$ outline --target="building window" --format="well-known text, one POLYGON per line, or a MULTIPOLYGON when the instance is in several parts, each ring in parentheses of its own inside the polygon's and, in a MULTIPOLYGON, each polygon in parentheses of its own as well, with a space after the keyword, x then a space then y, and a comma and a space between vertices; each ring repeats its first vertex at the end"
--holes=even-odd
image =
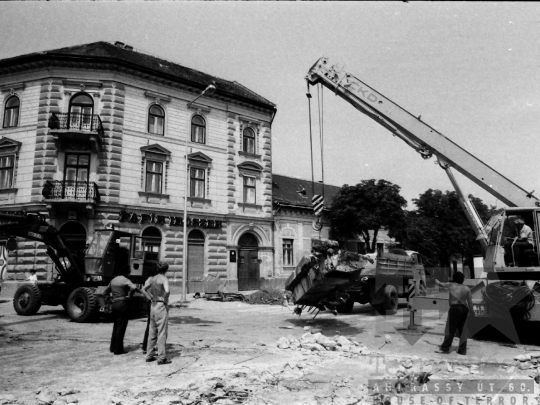
POLYGON ((164 111, 161 107, 157 105, 152 105, 149 110, 148 127, 148 132, 159 135, 164 135, 164 123, 165 115, 164 111))
POLYGON ((192 117, 191 126, 191 142, 202 143, 203 145, 206 141, 206 127, 205 120, 200 115, 196 115, 192 117))
POLYGON ((14 170, 14 164, 15 158, 12 154, 11 156, 0 156, 0 189, 7 189, 12 188, 13 184, 14 170))
POLYGON ((151 161, 146 161, 146 184, 145 191, 153 193, 162 193, 162 183, 163 163, 151 161))
POLYGON ((250 128, 245 128, 243 132, 243 151, 246 153, 255 154, 255 135, 254 131, 250 128))
POLYGON ((66 154, 66 162, 65 169, 64 180, 70 182, 88 182, 90 163, 90 156, 87 154, 66 154))
POLYGON ((286 266, 293 266, 293 240, 291 239, 283 239, 283 265, 286 266))
POLYGON ((250 177, 244 176, 243 178, 244 188, 243 186, 244 196, 244 203, 249 204, 255 204, 256 202, 256 180, 254 177, 250 177))
POLYGON ((4 115, 3 128, 13 127, 17 127, 18 125, 19 113, 20 101, 17 96, 12 96, 7 99, 5 106, 4 115))
POLYGON ((201 198, 205 198, 205 170, 198 168, 190 168, 190 197, 201 198))
POLYGON ((93 114, 93 100, 88 94, 84 93, 79 93, 73 97, 70 101, 69 116, 69 127, 72 129, 78 129, 83 130, 91 127, 92 120, 93 114))

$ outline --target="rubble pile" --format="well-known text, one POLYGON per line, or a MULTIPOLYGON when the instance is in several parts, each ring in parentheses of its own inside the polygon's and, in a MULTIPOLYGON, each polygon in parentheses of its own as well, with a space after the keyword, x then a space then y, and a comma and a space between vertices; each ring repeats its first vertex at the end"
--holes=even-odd
POLYGON ((75 394, 79 393, 79 390, 69 389, 63 389, 55 391, 48 388, 39 388, 35 393, 37 396, 38 404, 43 405, 69 405, 78 404, 79 401, 77 396, 75 394))
POLYGON ((300 350, 308 352, 320 352, 331 351, 347 353, 354 355, 368 355, 373 352, 366 346, 358 342, 339 335, 332 337, 328 337, 319 332, 315 329, 312 329, 311 332, 306 333, 299 338, 299 339, 293 336, 282 337, 278 340, 277 347, 281 349, 285 349, 300 350))
POLYGON ((250 295, 247 300, 249 304, 258 305, 286 305, 291 298, 291 293, 288 291, 284 291, 277 289, 262 289, 250 295))
POLYGON ((539 376, 540 374, 540 351, 536 351, 523 354, 520 354, 514 357, 515 364, 511 367, 512 371, 516 369, 525 370, 529 370, 532 378, 533 377, 539 384, 540 380, 539 376))

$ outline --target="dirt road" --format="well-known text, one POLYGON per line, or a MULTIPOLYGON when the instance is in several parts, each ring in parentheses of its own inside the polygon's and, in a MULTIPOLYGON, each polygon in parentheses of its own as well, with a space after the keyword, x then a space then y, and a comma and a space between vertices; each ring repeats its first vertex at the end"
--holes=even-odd
MULTIPOLYGON (((442 340, 445 318, 426 312, 422 318, 425 334, 407 333, 408 313, 401 304, 398 314, 384 318, 368 306, 357 305, 351 314, 335 316, 329 313, 295 316, 291 308, 235 302, 219 302, 190 298, 189 303, 171 308, 168 348, 172 364, 159 366, 145 361, 140 348, 146 319, 130 320, 126 336, 127 355, 115 356, 108 352, 108 341, 112 328, 111 321, 103 320, 89 324, 72 323, 60 307, 43 307, 35 316, 19 317, 13 311, 11 301, 0 299, 0 365, 1 371, 0 404, 37 404, 54 397, 57 405, 65 405, 76 399, 79 404, 234 404, 355 404, 380 402, 377 392, 373 392, 373 378, 388 378, 393 381, 412 373, 430 372, 432 381, 451 381, 475 378, 502 380, 525 378, 530 382, 540 359, 540 348, 512 344, 505 341, 491 342, 480 340, 470 340, 469 356, 458 356, 454 351, 449 355, 434 353, 442 340), (343 342, 334 345, 334 350, 321 350, 305 344, 312 336, 343 342), (527 352, 529 357, 520 361, 513 358, 527 352)), ((388 393, 391 403, 436 403, 439 399, 434 391, 416 395, 396 395, 395 388, 388 393)), ((486 402, 485 394, 473 393, 471 398, 486 402)), ((534 392, 523 392, 531 396, 527 405, 537 403, 532 399, 534 392)), ((466 397, 457 395, 453 402, 464 401, 466 397)), ((171 303, 181 298, 173 295, 171 303)), ((521 395, 516 404, 523 404, 521 395)))

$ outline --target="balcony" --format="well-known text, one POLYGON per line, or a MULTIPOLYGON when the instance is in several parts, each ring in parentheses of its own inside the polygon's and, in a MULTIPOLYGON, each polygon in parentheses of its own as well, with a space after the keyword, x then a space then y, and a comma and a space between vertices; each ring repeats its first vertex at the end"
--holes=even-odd
POLYGON ((47 124, 50 129, 58 148, 63 149, 90 150, 98 153, 101 149, 102 140, 104 136, 103 126, 99 115, 93 114, 65 113, 52 113, 47 124))
POLYGON ((89 215, 93 218, 95 205, 100 202, 99 188, 95 183, 83 181, 47 181, 41 192, 47 203, 47 207, 50 211, 56 207, 60 207, 64 210, 72 210, 79 211, 81 207, 86 209, 89 215))

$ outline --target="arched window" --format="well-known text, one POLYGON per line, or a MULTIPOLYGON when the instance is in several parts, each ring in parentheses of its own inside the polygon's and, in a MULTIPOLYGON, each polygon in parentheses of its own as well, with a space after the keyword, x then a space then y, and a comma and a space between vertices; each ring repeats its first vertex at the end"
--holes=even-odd
POLYGON ((90 129, 92 121, 93 113, 93 100, 91 96, 86 93, 79 93, 70 99, 69 118, 69 125, 70 129, 77 129, 81 130, 86 129, 90 129))
POLYGON ((72 254, 76 254, 84 249, 86 245, 86 230, 82 224, 73 220, 62 225, 59 230, 59 233, 63 238, 66 242, 66 246, 72 254))
POLYGON ((144 243, 144 249, 145 253, 143 267, 143 273, 146 274, 150 273, 151 274, 156 270, 157 264, 160 259, 159 255, 160 251, 161 243, 162 239, 162 235, 159 229, 155 227, 148 227, 143 231, 142 235, 144 243))
POLYGON ((163 109, 158 105, 152 105, 149 110, 148 127, 148 132, 159 135, 164 135, 164 124, 165 114, 163 109))
POLYGON ((243 134, 243 151, 247 153, 255 154, 255 135, 254 131, 250 128, 249 127, 244 129, 243 134))
POLYGON ((191 141, 198 143, 205 143, 206 139, 206 125, 205 121, 203 117, 199 115, 192 116, 191 125, 191 141))
POLYGON ((204 276, 204 255, 205 237, 202 231, 195 229, 188 234, 188 247, 187 278, 188 281, 200 281, 204 276))
POLYGON ((20 102, 19 98, 16 96, 12 96, 7 99, 5 106, 4 115, 3 128, 13 127, 17 127, 18 125, 20 102))

